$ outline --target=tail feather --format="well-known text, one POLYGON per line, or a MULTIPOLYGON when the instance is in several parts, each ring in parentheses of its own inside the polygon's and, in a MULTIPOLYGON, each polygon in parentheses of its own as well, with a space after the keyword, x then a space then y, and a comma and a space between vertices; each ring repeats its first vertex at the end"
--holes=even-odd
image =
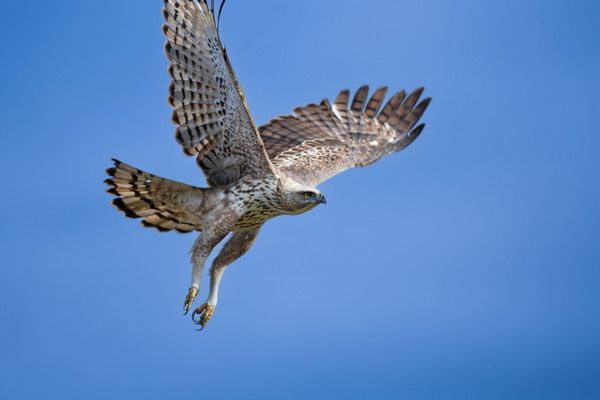
POLYGON ((112 202, 114 206, 128 217, 133 218, 142 218, 142 226, 157 228, 161 232, 173 230, 181 232, 188 232, 201 229, 201 219, 195 211, 200 208, 205 190, 156 176, 133 167, 113 158, 114 167, 108 168, 107 173, 112 177, 104 181, 110 186, 107 192, 117 197, 112 202))

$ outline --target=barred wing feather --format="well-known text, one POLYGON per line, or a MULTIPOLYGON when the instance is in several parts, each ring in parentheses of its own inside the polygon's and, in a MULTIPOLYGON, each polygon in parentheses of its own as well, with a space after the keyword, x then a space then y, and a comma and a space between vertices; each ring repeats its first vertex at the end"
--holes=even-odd
POLYGON ((319 104, 311 104, 295 109, 293 114, 276 118, 259 128, 266 150, 274 165, 278 170, 297 181, 310 186, 314 186, 349 168, 369 165, 384 156, 401 150, 414 141, 424 129, 424 124, 416 125, 430 102, 430 97, 418 102, 424 88, 420 88, 407 96, 404 91, 396 92, 382 108, 387 88, 383 87, 376 90, 367 102, 369 87, 365 85, 359 88, 350 103, 350 90, 341 91, 332 104, 326 99, 319 104))
POLYGON ((272 171, 272 166, 266 154, 263 144, 246 105, 244 97, 219 38, 213 12, 205 1, 191 0, 165 0, 163 12, 166 23, 162 29, 167 38, 165 52, 170 62, 169 71, 172 80, 169 90, 169 102, 173 108, 172 120, 177 125, 175 137, 187 155, 196 155, 198 163, 204 172, 210 185, 221 186, 234 182, 244 175, 260 176, 272 171))

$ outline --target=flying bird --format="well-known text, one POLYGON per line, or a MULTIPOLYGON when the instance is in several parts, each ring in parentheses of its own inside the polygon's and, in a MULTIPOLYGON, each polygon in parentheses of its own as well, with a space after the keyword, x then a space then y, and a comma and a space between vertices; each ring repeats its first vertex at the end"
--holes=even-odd
POLYGON ((342 90, 331 104, 328 100, 294 109, 292 114, 278 117, 259 127, 255 125, 241 89, 219 37, 213 2, 194 0, 165 0, 163 11, 165 22, 162 29, 166 37, 165 52, 170 64, 168 71, 171 78, 168 100, 173 110, 172 119, 176 126, 175 137, 187 156, 193 156, 206 177, 208 187, 196 187, 157 176, 114 159, 114 166, 108 169, 108 192, 116 197, 112 203, 129 218, 141 218, 142 225, 159 231, 200 232, 191 249, 191 283, 183 304, 184 313, 188 313, 198 293, 205 262, 214 247, 231 234, 228 240, 214 260, 210 270, 210 286, 207 300, 192 312, 192 320, 203 329, 213 315, 217 303, 220 284, 225 268, 249 250, 265 221, 277 216, 300 214, 326 203, 326 198, 315 186, 348 168, 366 166, 389 154, 402 150, 416 139, 424 128, 424 124, 416 125, 430 102, 430 97, 419 102, 423 87, 407 95, 403 90, 395 93, 384 103, 387 87, 377 88, 369 98, 369 86, 361 86, 352 97, 349 90, 342 90))

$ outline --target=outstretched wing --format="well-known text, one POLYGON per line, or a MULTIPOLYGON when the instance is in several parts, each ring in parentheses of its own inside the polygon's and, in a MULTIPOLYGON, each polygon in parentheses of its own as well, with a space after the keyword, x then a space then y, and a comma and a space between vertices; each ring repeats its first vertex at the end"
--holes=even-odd
POLYGON ((266 150, 273 163, 280 171, 296 181, 309 186, 314 186, 349 168, 369 165, 384 156, 401 150, 410 144, 423 130, 424 124, 414 127, 427 107, 431 99, 427 98, 417 104, 424 88, 417 89, 407 97, 403 90, 392 96, 381 109, 387 88, 383 87, 376 90, 367 102, 369 86, 361 86, 349 106, 348 102, 350 94, 348 89, 340 92, 332 106, 326 98, 319 105, 311 104, 295 109, 293 114, 276 118, 259 128, 266 150))
POLYGON ((165 0, 163 12, 166 21, 163 30, 167 38, 165 52, 170 61, 169 72, 171 79, 169 102, 174 110, 171 118, 177 126, 175 137, 187 155, 196 155, 198 163, 204 172, 210 185, 221 186, 234 182, 244 175, 261 176, 271 171, 272 167, 265 151, 264 146, 249 112, 242 92, 220 41, 215 23, 214 13, 205 1, 191 0, 165 0))

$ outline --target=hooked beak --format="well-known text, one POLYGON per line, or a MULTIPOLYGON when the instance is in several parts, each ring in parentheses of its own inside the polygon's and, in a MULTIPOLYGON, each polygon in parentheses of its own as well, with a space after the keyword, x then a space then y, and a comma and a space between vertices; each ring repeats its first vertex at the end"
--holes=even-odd
POLYGON ((327 203, 326 199, 324 195, 320 194, 319 200, 318 203, 321 204, 327 204, 327 203))

